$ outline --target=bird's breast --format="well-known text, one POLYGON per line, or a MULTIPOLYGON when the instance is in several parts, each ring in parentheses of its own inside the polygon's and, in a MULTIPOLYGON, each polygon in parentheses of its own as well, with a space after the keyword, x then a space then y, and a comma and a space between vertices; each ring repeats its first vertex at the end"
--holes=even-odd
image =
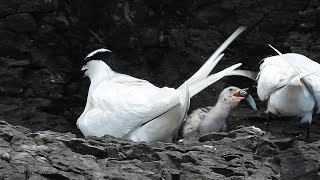
POLYGON ((268 105, 273 107, 277 112, 283 115, 292 116, 301 116, 305 114, 307 112, 313 111, 315 105, 315 101, 314 96, 310 93, 306 87, 302 86, 298 88, 282 88, 278 90, 271 94, 268 102, 269 104, 268 105))

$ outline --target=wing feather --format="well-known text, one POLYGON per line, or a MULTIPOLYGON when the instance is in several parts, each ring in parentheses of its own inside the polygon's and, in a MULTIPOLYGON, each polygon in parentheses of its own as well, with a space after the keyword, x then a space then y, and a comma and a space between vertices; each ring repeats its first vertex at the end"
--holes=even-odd
POLYGON ((292 79, 300 74, 308 74, 302 78, 304 79, 313 90, 315 92, 320 90, 320 64, 300 54, 292 53, 288 53, 286 54, 282 54, 275 56, 265 58, 263 62, 260 66, 260 71, 258 77, 258 84, 257 89, 258 95, 261 100, 265 100, 269 98, 270 94, 276 90, 288 84, 292 79))
POLYGON ((97 88, 92 92, 92 99, 94 106, 87 114, 92 115, 91 121, 95 121, 94 125, 104 127, 100 135, 109 134, 118 137, 122 137, 133 129, 142 125, 150 120, 171 109, 179 104, 179 91, 172 88, 165 87, 161 88, 154 86, 150 82, 125 75, 119 73, 119 75, 110 80, 101 82, 97 88), (98 117, 96 114, 100 114, 103 114, 98 117), (123 126, 119 126, 120 123, 123 126))

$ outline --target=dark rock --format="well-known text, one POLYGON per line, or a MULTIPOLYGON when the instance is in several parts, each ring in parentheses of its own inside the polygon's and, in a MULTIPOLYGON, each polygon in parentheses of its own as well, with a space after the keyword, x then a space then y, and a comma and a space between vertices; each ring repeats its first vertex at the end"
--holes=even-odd
POLYGON ((67 19, 64 14, 60 13, 59 14, 56 18, 56 23, 57 27, 61 30, 61 29, 64 30, 62 29, 67 29, 70 24, 68 20, 67 19))
POLYGON ((12 48, 13 45, 15 40, 15 33, 12 32, 8 30, 5 30, 5 28, 1 28, 0 33, 0 48, 1 46, 0 53, 4 55, 8 54, 7 53, 7 50, 11 48, 12 48))
POLYGON ((16 14, 7 16, 6 19, 8 24, 11 29, 17 32, 31 32, 36 30, 37 26, 36 22, 32 15, 28 13, 22 13, 20 14, 16 14))
MULTIPOLYGON (((285 179, 295 179, 303 177, 307 174, 310 174, 316 172, 319 168, 319 162, 320 158, 319 153, 319 149, 312 146, 312 144, 308 145, 303 142, 296 142, 295 146, 292 148, 283 151, 278 155, 275 157, 280 160, 281 172, 281 176, 285 179)), ((319 142, 314 142, 317 143, 319 142)))
POLYGON ((160 39, 159 41, 160 34, 159 29, 155 28, 151 28, 147 29, 141 32, 142 44, 142 46, 147 47, 158 47, 159 45, 159 43, 160 39))
POLYGON ((1 18, 8 15, 12 14, 16 12, 16 9, 14 1, 10 0, 2 0, 0 3, 0 18, 1 18))
POLYGON ((278 146, 277 146, 273 143, 269 141, 264 141, 260 143, 259 143, 256 153, 257 156, 266 157, 268 157, 273 156, 279 153, 279 151, 278 146))
POLYGON ((228 137, 228 133, 209 133, 211 134, 207 134, 200 137, 199 140, 200 142, 211 141, 219 141, 226 137, 228 137))
POLYGON ((59 1, 57 0, 32 0, 28 1, 22 1, 18 3, 18 10, 17 8, 18 13, 25 12, 51 12, 57 9, 58 7, 59 1))
MULTIPOLYGON (((149 144, 138 143, 110 137, 81 139, 70 133, 59 133, 51 131, 44 131, 33 133, 22 127, 14 126, 2 121, 0 127, 0 140, 1 144, 0 163, 1 171, 6 172, 0 174, 0 178, 12 177, 33 178, 31 179, 44 178, 83 179, 107 178, 136 179, 159 179, 163 178, 176 179, 185 179, 211 177, 222 179, 245 179, 251 177, 264 177, 269 180, 276 175, 269 167, 265 166, 263 161, 254 160, 253 152, 240 150, 242 145, 236 148, 228 141, 223 140, 201 143, 197 144, 198 151, 191 150, 196 148, 188 145, 188 140, 178 148, 171 148, 178 145, 167 143, 159 143, 149 144), (208 148, 206 143, 210 144, 214 143, 212 148, 208 148), (154 154, 158 154, 157 158, 154 154)), ((281 158, 287 158, 278 154, 277 156, 281 161, 281 165, 282 171, 286 170, 286 165, 281 158)), ((250 128, 243 127, 241 132, 250 131, 250 128)), ((304 153, 316 153, 304 148, 304 153)))

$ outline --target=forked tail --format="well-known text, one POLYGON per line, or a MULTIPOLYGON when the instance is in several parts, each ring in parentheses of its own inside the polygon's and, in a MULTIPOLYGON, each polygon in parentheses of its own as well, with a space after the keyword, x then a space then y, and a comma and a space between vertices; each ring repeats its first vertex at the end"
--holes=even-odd
POLYGON ((235 69, 241 66, 241 63, 238 63, 223 70, 217 73, 211 75, 201 81, 198 82, 191 85, 189 85, 189 88, 190 98, 192 97, 203 90, 204 89, 209 86, 215 82, 219 80, 231 72, 235 69))
MULTIPOLYGON (((190 86, 197 82, 202 80, 206 78, 210 73, 223 56, 222 52, 230 45, 232 41, 246 29, 246 27, 242 26, 241 26, 222 44, 211 56, 202 66, 193 76, 189 78, 186 82, 190 86)), ((182 86, 178 87, 181 88, 181 87, 182 86)))

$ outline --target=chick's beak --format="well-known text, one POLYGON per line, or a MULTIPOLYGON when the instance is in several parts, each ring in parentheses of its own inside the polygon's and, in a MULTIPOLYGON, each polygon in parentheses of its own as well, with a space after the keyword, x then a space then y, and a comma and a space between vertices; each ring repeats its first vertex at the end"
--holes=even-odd
POLYGON ((254 100, 251 95, 247 92, 248 90, 248 88, 244 88, 246 89, 242 89, 234 93, 234 96, 239 97, 241 97, 247 101, 254 111, 258 110, 257 109, 256 104, 254 100))

